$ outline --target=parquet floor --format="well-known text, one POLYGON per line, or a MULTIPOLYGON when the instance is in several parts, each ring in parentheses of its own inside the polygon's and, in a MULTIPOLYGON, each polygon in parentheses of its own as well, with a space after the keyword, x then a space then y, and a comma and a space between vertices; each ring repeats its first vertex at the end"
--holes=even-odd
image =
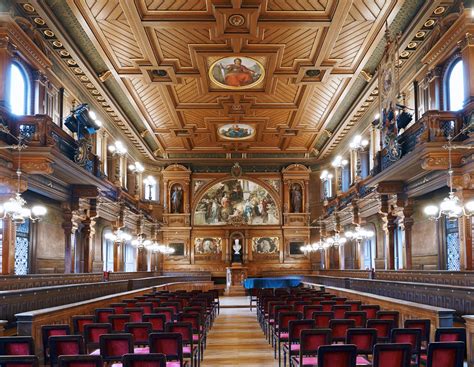
MULTIPOLYGON (((263 333, 260 328, 256 319, 255 309, 251 312, 248 307, 244 308, 221 308, 220 314, 217 318, 208 336, 208 343, 201 366, 204 367, 237 366, 258 367, 274 367, 278 366, 278 360, 273 359, 273 350, 266 340, 263 333)), ((248 305, 248 301, 246 297, 221 297, 221 305, 248 305)))

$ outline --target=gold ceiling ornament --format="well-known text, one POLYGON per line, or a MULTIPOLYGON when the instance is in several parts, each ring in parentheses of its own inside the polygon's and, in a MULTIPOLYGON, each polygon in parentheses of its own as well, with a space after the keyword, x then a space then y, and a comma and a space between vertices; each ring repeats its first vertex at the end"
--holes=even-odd
POLYGON ((98 75, 100 81, 103 82, 104 82, 112 76, 112 74, 110 70, 107 70, 103 72, 98 75))
POLYGON ((366 82, 370 82, 373 78, 373 74, 370 73, 364 70, 363 69, 360 73, 360 74, 364 79, 366 82))

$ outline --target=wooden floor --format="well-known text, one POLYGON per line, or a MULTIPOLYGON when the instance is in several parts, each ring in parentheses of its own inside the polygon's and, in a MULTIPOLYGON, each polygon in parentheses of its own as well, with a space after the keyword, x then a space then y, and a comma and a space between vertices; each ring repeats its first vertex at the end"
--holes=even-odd
MULTIPOLYGON (((201 366, 206 367, 235 366, 260 367, 273 367, 278 366, 278 360, 273 359, 273 350, 266 340, 262 332, 256 319, 255 309, 251 312, 248 307, 244 308, 221 308, 221 311, 215 322, 213 327, 208 336, 208 343, 201 366)), ((221 305, 231 306, 248 305, 248 299, 245 297, 221 297, 221 305)))

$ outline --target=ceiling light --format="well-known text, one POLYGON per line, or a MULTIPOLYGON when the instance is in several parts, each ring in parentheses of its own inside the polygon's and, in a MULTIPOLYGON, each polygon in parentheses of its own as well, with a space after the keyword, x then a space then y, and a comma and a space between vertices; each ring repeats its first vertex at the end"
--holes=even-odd
POLYGON ((335 157, 331 164, 332 164, 333 167, 337 168, 341 168, 345 166, 349 163, 347 159, 343 159, 342 156, 339 155, 335 157))
POLYGON ((109 145, 108 149, 113 155, 117 155, 122 156, 126 154, 127 153, 127 149, 126 148, 121 141, 115 141, 113 145, 109 145))
POLYGON ((130 170, 135 173, 140 173, 144 172, 145 169, 144 166, 138 161, 133 164, 130 164, 129 167, 130 170))

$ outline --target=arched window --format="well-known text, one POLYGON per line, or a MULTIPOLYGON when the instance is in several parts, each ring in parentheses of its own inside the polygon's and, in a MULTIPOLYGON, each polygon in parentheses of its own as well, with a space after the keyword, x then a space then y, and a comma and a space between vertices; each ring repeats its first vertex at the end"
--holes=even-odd
POLYGON ((125 263, 124 270, 127 272, 133 272, 137 271, 137 248, 130 243, 131 242, 126 242, 125 245, 125 263))
POLYGON ((447 90, 447 109, 451 111, 457 111, 463 108, 464 96, 464 89, 463 66, 463 62, 460 58, 451 65, 447 74, 446 84, 447 90))
POLYGON ((28 114, 29 108, 28 109, 30 89, 29 80, 27 73, 25 69, 21 64, 17 62, 13 62, 11 66, 8 78, 9 82, 8 89, 8 101, 10 108, 11 113, 18 115, 24 115, 28 114))

